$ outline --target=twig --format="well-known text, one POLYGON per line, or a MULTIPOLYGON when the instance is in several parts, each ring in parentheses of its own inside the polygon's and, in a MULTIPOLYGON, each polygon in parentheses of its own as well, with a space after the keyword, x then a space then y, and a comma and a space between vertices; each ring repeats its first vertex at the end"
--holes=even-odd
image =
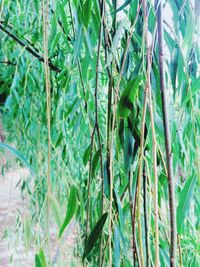
POLYGON ((118 81, 117 86, 115 93, 114 105, 113 116, 111 132, 110 152, 110 160, 109 164, 110 172, 110 194, 109 213, 109 224, 108 228, 109 242, 109 267, 112 267, 112 231, 111 227, 112 223, 112 212, 113 192, 113 150, 114 136, 114 132, 116 116, 116 112, 118 99, 118 95, 123 72, 126 58, 130 43, 132 35, 133 34, 139 13, 140 9, 140 6, 138 6, 138 8, 136 16, 132 26, 130 32, 129 38, 128 38, 125 50, 121 68, 118 81))
POLYGON ((50 214, 49 208, 50 202, 49 204, 50 199, 51 189, 51 96, 50 79, 49 74, 48 53, 48 0, 46 0, 46 6, 45 4, 45 0, 42 1, 42 6, 43 26, 43 39, 44 59, 44 68, 45 74, 46 94, 46 98, 47 110, 46 108, 47 118, 48 138, 48 155, 47 176, 47 219, 46 217, 47 223, 47 242, 49 257, 49 261, 51 267, 51 257, 50 242, 49 221, 49 212, 50 214))
POLYGON ((170 231, 171 235, 170 254, 170 265, 171 267, 175 267, 176 265, 176 239, 177 235, 176 224, 176 216, 175 195, 174 182, 172 166, 172 162, 171 141, 170 130, 169 126, 167 102, 166 98, 165 79, 164 65, 163 46, 164 48, 163 41, 164 43, 163 36, 163 4, 162 0, 161 0, 159 6, 158 4, 158 0, 156 0, 156 2, 158 10, 157 14, 158 28, 158 38, 159 56, 159 60, 160 82, 160 89, 162 101, 163 122, 164 126, 165 144, 166 153, 167 167, 168 182, 169 192, 169 198, 170 220, 170 231))
POLYGON ((132 240, 133 244, 132 244, 133 262, 133 266, 135 267, 136 265, 136 259, 138 259, 139 261, 137 250, 136 243, 135 230, 136 212, 137 195, 138 183, 138 176, 136 179, 136 184, 135 189, 136 187, 134 198, 134 202, 132 198, 131 186, 132 182, 131 181, 132 179, 131 174, 129 178, 129 184, 128 182, 129 190, 129 199, 131 215, 131 219, 132 233, 132 240))
MULTIPOLYGON (((2 24, 1 22, 0 25, 0 29, 4 32, 10 37, 14 40, 20 45, 23 47, 31 54, 41 62, 44 62, 44 57, 42 56, 27 44, 22 40, 20 39, 14 34, 5 28, 2 24)), ((51 63, 49 59, 47 62, 47 63, 49 67, 52 71, 59 72, 60 72, 60 69, 51 63)))
MULTIPOLYGON (((80 61, 81 60, 77 59, 78 67, 79 74, 82 88, 84 97, 85 106, 86 112, 87 110, 87 105, 86 96, 86 92, 84 83, 82 75, 82 71, 80 61)), ((69 8, 70 14, 72 25, 72 29, 74 37, 75 39, 75 28, 73 19, 72 12, 71 4, 70 0, 69 1, 69 8)))
POLYGON ((146 255, 146 266, 149 267, 150 267, 150 253, 149 240, 149 236, 148 221, 147 204, 147 182, 146 165, 144 161, 143 174, 143 198, 144 206, 143 204, 144 212, 144 220, 145 236, 146 255))
MULTIPOLYGON (((85 240, 87 241, 88 234, 89 228, 89 222, 90 202, 90 190, 92 174, 92 162, 93 146, 95 134, 95 131, 97 131, 97 136, 99 145, 100 157, 100 162, 101 182, 102 203, 102 208, 101 213, 103 214, 104 187, 103 170, 103 169, 102 148, 100 136, 100 132, 98 122, 98 92, 99 72, 100 55, 100 51, 102 40, 103 26, 104 8, 104 0, 103 1, 101 7, 101 18, 99 34, 98 41, 97 55, 96 70, 95 90, 94 94, 95 100, 95 122, 94 127, 91 138, 90 162, 89 172, 88 185, 88 203, 87 208, 86 229, 86 236, 85 240)), ((100 255, 101 257, 102 249, 102 245, 100 245, 100 255)), ((100 257, 100 261, 101 263, 101 259, 100 257)))
MULTIPOLYGON (((154 208, 155 228, 155 267, 159 267, 159 239, 158 218, 158 188, 157 167, 157 153, 156 136, 154 122, 153 106, 152 102, 151 89, 150 75, 151 67, 151 59, 149 42, 148 37, 148 16, 147 18, 148 10, 146 0, 143 0, 144 12, 144 30, 146 46, 147 67, 147 72, 146 70, 147 76, 148 97, 149 101, 150 119, 151 123, 152 141, 152 145, 153 149, 152 150, 154 177, 154 208)), ((152 45, 152 50, 153 48, 153 43, 152 45)))

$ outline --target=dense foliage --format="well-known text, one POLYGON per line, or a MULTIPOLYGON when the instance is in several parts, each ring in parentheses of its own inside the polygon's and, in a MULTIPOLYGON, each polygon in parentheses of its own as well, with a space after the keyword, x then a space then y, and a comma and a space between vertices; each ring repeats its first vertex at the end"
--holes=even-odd
POLYGON ((0 93, 4 127, 9 134, 5 143, 0 143, 0 149, 9 149, 18 156, 19 160, 31 169, 30 177, 19 184, 23 193, 29 200, 29 210, 21 220, 27 246, 34 244, 36 266, 52 266, 49 257, 51 247, 49 233, 49 224, 57 223, 58 238, 64 238, 64 231, 74 216, 80 225, 75 252, 75 266, 82 262, 84 266, 200 266, 199 233, 200 229, 200 205, 199 201, 200 169, 199 137, 200 127, 199 95, 200 81, 199 70, 200 56, 199 45, 200 5, 198 0, 141 1, 137 0, 119 1, 78 0, 42 1, 1 0, 0 25, 0 93), (167 134, 163 122, 163 101, 160 91, 163 76, 161 68, 162 58, 164 63, 164 82, 167 104, 166 112, 171 138, 167 134), (172 153, 172 183, 170 192, 169 157, 172 153), (163 30, 164 56, 160 53, 162 46, 157 34, 163 30), (8 143, 14 140, 18 150, 11 149, 8 143), (166 157, 166 139, 172 152, 166 157), (159 20, 159 10, 163 5, 163 19, 159 20), (174 264, 172 258, 173 252, 176 257, 174 264), (174 233, 174 248, 173 241, 170 232, 174 233), (175 224, 173 228, 173 215, 175 224))

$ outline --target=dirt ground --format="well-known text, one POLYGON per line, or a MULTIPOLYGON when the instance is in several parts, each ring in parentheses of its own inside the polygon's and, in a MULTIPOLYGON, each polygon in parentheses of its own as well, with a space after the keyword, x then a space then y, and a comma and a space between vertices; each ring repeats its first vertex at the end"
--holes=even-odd
MULTIPOLYGON (((29 267, 35 266, 34 259, 34 248, 30 249, 28 253, 26 252, 24 244, 23 234, 15 231, 17 227, 17 216, 22 215, 22 217, 26 209, 26 200, 21 198, 20 188, 16 186, 21 178, 27 177, 28 173, 27 169, 19 168, 13 168, 6 171, 4 175, 0 174, 0 267, 25 267, 29 267)), ((75 221, 72 221, 68 228, 65 232, 65 236, 63 244, 58 244, 57 237, 57 233, 55 230, 55 226, 52 225, 50 228, 51 236, 51 250, 53 266, 54 267, 58 266, 59 267, 63 266, 70 267, 73 254, 73 250, 75 243, 75 239, 77 234, 75 221)), ((0 170, 2 165, 2 154, 0 154, 0 170)), ((5 158, 4 161, 5 164, 5 158)))

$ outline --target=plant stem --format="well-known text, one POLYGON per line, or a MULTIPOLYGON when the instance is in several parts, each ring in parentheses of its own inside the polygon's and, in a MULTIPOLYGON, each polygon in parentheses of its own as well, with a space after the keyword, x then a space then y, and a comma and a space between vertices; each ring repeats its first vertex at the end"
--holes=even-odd
POLYGON ((167 174, 168 178, 169 196, 170 221, 170 231, 171 235, 170 248, 170 266, 172 267, 176 266, 176 239, 177 235, 176 224, 176 216, 175 195, 174 183, 175 183, 173 176, 172 162, 171 141, 170 130, 169 126, 168 111, 166 95, 165 82, 164 60, 163 49, 164 45, 163 34, 163 0, 157 1, 156 2, 158 10, 157 12, 158 30, 158 37, 159 59, 160 82, 160 89, 162 101, 162 106, 163 120, 165 140, 166 157, 167 163, 167 174))
POLYGON ((137 192, 138 184, 138 180, 137 178, 135 188, 134 203, 133 200, 133 194, 131 190, 132 180, 132 174, 130 170, 129 175, 129 184, 128 182, 129 197, 130 209, 131 217, 132 235, 132 244, 133 262, 133 266, 135 267, 136 265, 136 259, 138 258, 136 245, 135 234, 135 228, 136 212, 136 208, 137 192))
POLYGON ((129 38, 128 38, 125 49, 121 67, 118 80, 114 98, 113 117, 111 131, 111 136, 110 147, 109 152, 110 150, 110 160, 109 164, 110 172, 110 194, 109 213, 109 219, 108 232, 109 240, 108 238, 109 244, 109 267, 112 267, 112 219, 112 212, 113 192, 113 182, 114 178, 113 171, 113 152, 114 136, 114 132, 116 116, 116 112, 118 99, 119 90, 125 63, 128 51, 133 33, 135 28, 135 24, 136 24, 140 9, 140 6, 138 6, 137 13, 134 21, 132 26, 131 26, 129 38))
POLYGON ((51 96, 50 79, 49 74, 48 45, 48 0, 46 0, 46 4, 45 6, 45 1, 43 0, 42 3, 43 24, 43 39, 44 59, 44 68, 45 74, 46 94, 46 103, 47 107, 46 111, 47 115, 48 138, 48 156, 47 177, 47 219, 46 217, 47 225, 46 229, 47 233, 47 242, 49 257, 50 267, 51 265, 51 257, 50 242, 49 221, 49 212, 50 214, 49 207, 49 201, 51 190, 51 176, 50 178, 51 170, 51 96))
MULTIPOLYGON (((36 51, 37 50, 33 48, 28 45, 27 44, 27 43, 20 39, 15 35, 4 27, 3 28, 1 21, 0 23, 0 29, 4 32, 10 37, 14 40, 20 45, 24 48, 31 54, 41 62, 44 62, 45 61, 44 57, 43 57, 36 51)), ((47 63, 50 69, 56 72, 60 72, 60 69, 51 63, 49 59, 47 63)))
POLYGON ((145 238, 146 254, 146 266, 149 267, 150 267, 150 253, 149 240, 149 236, 148 221, 147 204, 147 180, 146 169, 146 165, 144 161, 143 174, 143 198, 144 206, 143 204, 144 210, 144 222, 145 234, 145 238))
MULTIPOLYGON (((102 40, 103 28, 104 8, 104 0, 103 1, 101 7, 101 18, 99 34, 98 43, 97 54, 96 71, 95 90, 94 94, 95 102, 95 123, 91 138, 91 142, 90 161, 89 173, 88 184, 88 203, 87 207, 86 228, 86 236, 85 243, 86 243, 88 235, 89 227, 89 222, 90 202, 90 190, 92 170, 92 156, 94 139, 95 135, 95 131, 97 131, 97 136, 99 145, 100 157, 100 163, 101 183, 101 188, 102 200, 101 198, 102 204, 101 202, 102 207, 101 214, 103 214, 104 187, 103 170, 103 169, 102 148, 100 136, 100 131, 98 123, 98 91, 99 71, 100 55, 100 51, 102 40)), ((100 256, 101 256, 102 250, 102 243, 101 241, 100 248, 100 256)), ((101 236, 101 240, 102 242, 102 238, 101 236)), ((101 260, 101 258, 100 257, 100 262, 101 260)))
POLYGON ((148 9, 147 5, 146 0, 143 0, 144 14, 144 30, 146 46, 147 69, 146 75, 147 75, 148 98, 149 102, 150 118, 151 123, 152 141, 153 160, 154 180, 154 206, 155 226, 155 267, 159 267, 159 238, 158 219, 158 188, 157 167, 157 155, 156 140, 156 136, 154 123, 153 104, 152 105, 151 86, 150 77, 151 65, 150 46, 148 38, 148 18, 147 13, 148 15, 148 9))

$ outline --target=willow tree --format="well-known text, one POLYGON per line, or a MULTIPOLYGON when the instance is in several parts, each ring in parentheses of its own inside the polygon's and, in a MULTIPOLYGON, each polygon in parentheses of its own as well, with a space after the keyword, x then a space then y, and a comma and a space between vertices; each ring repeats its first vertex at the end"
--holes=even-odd
POLYGON ((200 6, 198 0, 182 0, 157 1, 143 0, 113 1, 106 0, 19 1, 1 1, 0 87, 4 127, 9 133, 7 142, 15 140, 18 150, 13 149, 6 143, 0 143, 0 148, 9 149, 17 155, 31 170, 32 183, 27 180, 22 183, 22 190, 29 200, 28 227, 23 217, 21 226, 24 230, 25 240, 31 240, 35 243, 36 266, 51 265, 56 261, 51 242, 50 229, 53 224, 57 225, 58 239, 65 239, 64 232, 74 216, 80 227, 74 259, 75 266, 81 263, 86 266, 200 266, 200 257, 198 249, 200 168, 199 163, 199 97, 198 90, 200 86, 199 69, 200 54, 199 49, 199 28, 200 6), (27 226, 32 234, 27 236, 27 226))

